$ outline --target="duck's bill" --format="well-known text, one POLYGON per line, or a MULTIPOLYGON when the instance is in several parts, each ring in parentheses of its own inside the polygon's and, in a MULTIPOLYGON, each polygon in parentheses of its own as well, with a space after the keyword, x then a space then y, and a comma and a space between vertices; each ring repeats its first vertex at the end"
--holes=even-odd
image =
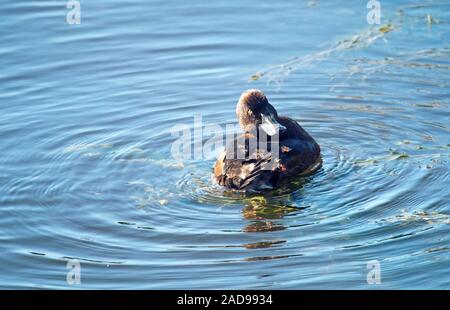
POLYGON ((285 130, 287 128, 282 125, 270 115, 268 116, 261 114, 262 120, 261 128, 270 136, 273 136, 285 130))

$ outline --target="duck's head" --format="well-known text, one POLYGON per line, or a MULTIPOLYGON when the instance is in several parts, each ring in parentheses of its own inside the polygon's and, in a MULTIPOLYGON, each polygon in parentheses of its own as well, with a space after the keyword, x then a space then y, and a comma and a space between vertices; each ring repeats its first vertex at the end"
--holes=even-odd
POLYGON ((278 122, 278 115, 276 110, 268 101, 265 95, 262 91, 255 89, 251 89, 243 92, 237 104, 236 111, 237 116, 240 125, 244 131, 249 132, 255 129, 263 129, 270 137, 287 129, 278 122))

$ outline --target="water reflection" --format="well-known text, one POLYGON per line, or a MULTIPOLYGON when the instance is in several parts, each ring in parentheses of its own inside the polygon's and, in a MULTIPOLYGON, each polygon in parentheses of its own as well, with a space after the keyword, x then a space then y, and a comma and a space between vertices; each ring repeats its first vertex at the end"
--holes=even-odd
MULTIPOLYGON (((245 204, 242 210, 242 215, 249 223, 241 230, 245 232, 268 232, 285 230, 286 228, 282 223, 281 219, 288 214, 298 212, 307 208, 305 207, 298 207, 293 204, 290 196, 288 195, 282 198, 273 199, 262 196, 257 196, 246 199, 245 204)), ((261 247, 267 246, 263 241, 261 247)), ((258 246, 252 245, 254 247, 258 246)))

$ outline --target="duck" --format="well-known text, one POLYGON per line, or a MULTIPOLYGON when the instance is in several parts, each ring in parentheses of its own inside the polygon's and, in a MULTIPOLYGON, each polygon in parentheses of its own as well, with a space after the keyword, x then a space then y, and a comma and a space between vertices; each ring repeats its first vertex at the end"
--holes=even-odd
POLYGON ((320 147, 313 137, 294 120, 285 116, 279 116, 277 111, 269 102, 266 96, 260 89, 248 89, 241 94, 236 107, 236 115, 243 133, 234 136, 219 155, 213 168, 214 181, 227 189, 248 192, 259 192, 276 189, 282 182, 294 176, 310 174, 318 169, 322 164, 320 147))

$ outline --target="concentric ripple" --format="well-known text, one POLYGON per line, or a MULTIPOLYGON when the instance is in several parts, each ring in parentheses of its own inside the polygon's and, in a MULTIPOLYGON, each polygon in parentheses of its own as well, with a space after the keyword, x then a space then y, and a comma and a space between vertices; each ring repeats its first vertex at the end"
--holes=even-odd
POLYGON ((75 27, 65 24, 64 9, 52 2, 7 3, 1 20, 0 65, 0 110, 0 288, 74 288, 66 283, 67 261, 78 260, 82 268, 80 288, 113 289, 138 289, 321 288, 340 289, 367 288, 367 261, 380 261, 383 288, 450 288, 448 275, 450 207, 450 120, 448 23, 450 9, 446 0, 416 5, 383 1, 383 25, 368 27, 361 1, 347 1, 343 4, 319 2, 314 6, 286 1, 276 3, 191 1, 175 5, 164 2, 135 0, 131 2, 83 3, 82 24, 75 27), (260 196, 228 191, 211 182, 214 158, 175 159, 172 155, 173 127, 189 128, 193 144, 206 142, 214 135, 205 128, 235 123, 235 103, 241 92, 248 88, 261 88, 280 113, 296 119, 318 142, 322 150, 322 166, 312 175, 295 178, 279 189, 260 196), (205 130, 201 136, 194 129, 194 119, 201 116, 205 130))

